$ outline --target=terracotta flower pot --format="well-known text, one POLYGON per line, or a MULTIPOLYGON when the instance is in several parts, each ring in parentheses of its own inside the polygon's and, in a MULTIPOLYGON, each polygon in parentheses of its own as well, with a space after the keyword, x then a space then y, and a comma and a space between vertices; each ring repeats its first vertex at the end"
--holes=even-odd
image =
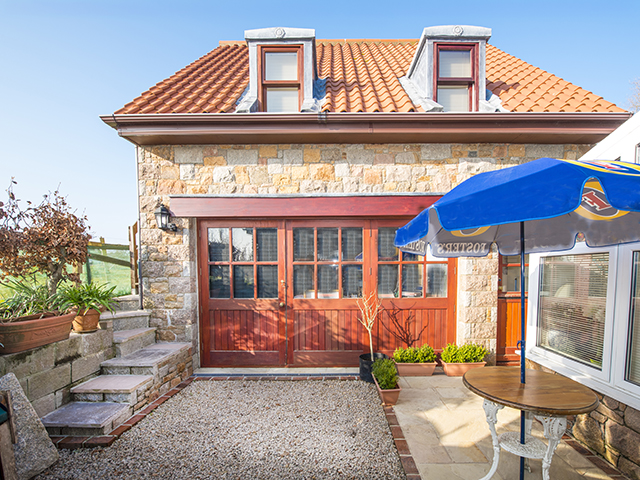
POLYGON ((396 367, 400 376, 432 376, 437 364, 436 362, 428 363, 400 363, 396 362, 396 367))
POLYGON ((87 312, 82 315, 76 315, 73 321, 73 331, 77 333, 88 333, 93 332, 99 329, 99 322, 101 311, 93 309, 89 309, 87 312))
POLYGON ((69 338, 73 319, 75 315, 73 313, 60 316, 51 314, 42 318, 15 321, 10 323, 0 323, 0 354, 5 354, 16 353, 39 347, 69 338))
POLYGON ((448 376, 463 376, 468 370, 485 366, 487 362, 461 363, 450 363, 442 362, 444 372, 448 376))
POLYGON ((378 392, 382 402, 386 406, 392 406, 396 404, 398 400, 399 395, 401 391, 401 387, 398 385, 395 386, 398 388, 392 389, 381 389, 377 381, 374 376, 373 378, 378 392))

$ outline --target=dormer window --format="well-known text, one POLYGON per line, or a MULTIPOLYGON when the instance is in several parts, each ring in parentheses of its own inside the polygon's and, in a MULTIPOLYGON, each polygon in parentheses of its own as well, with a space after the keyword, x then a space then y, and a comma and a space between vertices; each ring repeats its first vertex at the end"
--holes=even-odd
POLYGON ((262 65, 261 72, 261 83, 259 103, 262 107, 262 111, 283 113, 300 111, 301 97, 301 91, 300 79, 302 75, 302 67, 300 59, 301 46, 296 47, 261 47, 261 54, 262 65))
POLYGON ((237 113, 261 112, 276 113, 319 112, 324 101, 325 93, 325 81, 317 78, 315 31, 311 29, 278 27, 244 31, 249 51, 249 85, 239 102, 236 109, 237 113))
POLYGON ((425 112, 487 112, 506 111, 501 105, 499 98, 486 90, 486 44, 491 35, 491 29, 473 26, 450 25, 425 28, 419 42, 407 75, 398 79, 414 104, 421 106, 425 112))
POLYGON ((476 110, 475 104, 477 99, 476 88, 477 83, 476 76, 475 45, 458 45, 436 44, 436 64, 435 89, 436 93, 435 101, 442 106, 444 112, 467 112, 476 110))

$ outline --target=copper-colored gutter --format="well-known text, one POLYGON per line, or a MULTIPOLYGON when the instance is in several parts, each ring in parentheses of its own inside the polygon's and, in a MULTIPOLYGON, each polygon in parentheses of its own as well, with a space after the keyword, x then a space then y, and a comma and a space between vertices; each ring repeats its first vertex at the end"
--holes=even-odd
POLYGON ((257 144, 280 143, 558 143, 570 143, 591 144, 600 141, 630 117, 631 113, 411 113, 329 113, 271 114, 261 113, 239 114, 152 114, 108 115, 100 117, 104 122, 117 130, 119 135, 138 145, 189 144, 257 144))

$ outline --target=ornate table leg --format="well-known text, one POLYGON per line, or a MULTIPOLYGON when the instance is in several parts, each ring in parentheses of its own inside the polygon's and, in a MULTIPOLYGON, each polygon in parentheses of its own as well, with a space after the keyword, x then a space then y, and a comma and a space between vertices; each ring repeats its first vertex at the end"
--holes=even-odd
POLYGON ((567 427, 567 421, 566 417, 555 417, 535 416, 542 422, 544 429, 544 435, 548 440, 548 445, 544 456, 542 460, 542 472, 543 480, 549 480, 549 470, 554 453, 567 427))
POLYGON ((497 422, 497 412, 505 407, 485 399, 483 403, 483 407, 486 415, 486 419, 489 426, 492 438, 493 450, 494 453, 493 460, 490 470, 481 480, 489 480, 495 473, 498 467, 500 451, 500 446, 497 433, 496 432, 495 426, 497 422))

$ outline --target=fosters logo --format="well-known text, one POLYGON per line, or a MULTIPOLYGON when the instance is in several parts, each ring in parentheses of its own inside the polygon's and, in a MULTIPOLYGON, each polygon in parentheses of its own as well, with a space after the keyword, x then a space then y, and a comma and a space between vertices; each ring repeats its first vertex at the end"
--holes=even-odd
POLYGON ((580 206, 574 212, 585 218, 592 220, 612 220, 625 215, 629 212, 616 209, 609 204, 602 188, 599 182, 595 181, 588 181, 585 185, 580 206))

